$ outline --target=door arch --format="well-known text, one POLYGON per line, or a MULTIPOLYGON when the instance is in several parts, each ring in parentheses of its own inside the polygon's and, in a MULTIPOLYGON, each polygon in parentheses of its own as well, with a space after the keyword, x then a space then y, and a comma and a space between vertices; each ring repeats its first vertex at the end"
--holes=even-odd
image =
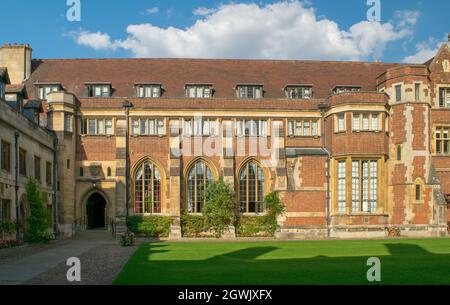
POLYGON ((86 212, 88 229, 99 229, 106 228, 106 208, 107 202, 103 195, 97 192, 95 192, 89 196, 86 203, 86 212))

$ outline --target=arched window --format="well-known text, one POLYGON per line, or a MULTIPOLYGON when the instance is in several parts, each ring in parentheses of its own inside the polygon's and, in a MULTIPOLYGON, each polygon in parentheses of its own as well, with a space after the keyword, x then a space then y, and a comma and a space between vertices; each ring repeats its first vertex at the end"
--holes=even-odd
POLYGON ((135 212, 139 214, 156 213, 161 213, 161 193, 162 181, 160 172, 156 165, 152 161, 146 160, 140 165, 136 171, 134 178, 134 190, 135 212))
POLYGON ((250 161, 242 168, 239 174, 239 191, 240 213, 259 213, 264 211, 264 197, 265 191, 264 187, 265 183, 265 178, 263 170, 256 162, 250 161))
POLYGON ((415 201, 418 202, 422 202, 424 199, 424 185, 422 179, 418 178, 415 182, 415 193, 414 191, 415 197, 415 201))
POLYGON ((200 213, 205 204, 206 199, 205 196, 206 190, 208 185, 213 179, 211 170, 207 164, 202 160, 197 160, 190 168, 188 172, 187 179, 187 189, 188 211, 190 213, 200 213))

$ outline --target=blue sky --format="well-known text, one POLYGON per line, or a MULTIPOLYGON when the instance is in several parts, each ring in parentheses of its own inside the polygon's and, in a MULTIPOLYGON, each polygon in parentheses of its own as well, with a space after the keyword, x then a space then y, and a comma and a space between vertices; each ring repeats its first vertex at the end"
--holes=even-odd
POLYGON ((132 0, 122 1, 92 0, 81 0, 81 22, 69 22, 66 17, 68 7, 65 0, 30 1, 24 0, 7 1, 8 14, 2 14, 2 23, 9 25, 0 28, 0 43, 13 42, 32 44, 35 58, 135 57, 202 57, 349 60, 371 60, 420 62, 426 60, 446 38, 446 32, 449 28, 448 16, 450 1, 434 0, 381 0, 381 22, 367 22, 367 0, 356 0, 334 1, 329 0, 287 1, 175 1, 171 0, 161 1, 132 0))

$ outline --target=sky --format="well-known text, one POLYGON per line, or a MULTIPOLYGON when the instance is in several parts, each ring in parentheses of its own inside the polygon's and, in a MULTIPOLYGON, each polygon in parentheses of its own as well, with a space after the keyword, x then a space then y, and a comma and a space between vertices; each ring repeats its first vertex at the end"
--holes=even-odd
POLYGON ((0 43, 28 43, 33 47, 33 58, 111 58, 132 57, 281 59, 374 61, 422 63, 433 57, 440 45, 447 40, 450 22, 448 16, 450 1, 436 0, 285 0, 264 1, 168 0, 155 1, 145 0, 49 0, 43 1, 17 0, 13 1, 1 0, 8 13, 1 15, 2 23, 8 25, 0 27, 0 43))

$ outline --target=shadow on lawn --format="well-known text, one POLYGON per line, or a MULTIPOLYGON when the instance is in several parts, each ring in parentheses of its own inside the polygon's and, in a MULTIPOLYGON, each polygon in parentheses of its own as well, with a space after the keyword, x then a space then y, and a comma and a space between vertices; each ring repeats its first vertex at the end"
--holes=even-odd
MULTIPOLYGON (((366 275, 369 268, 367 261, 370 256, 357 256, 337 257, 319 256, 308 258, 258 258, 279 249, 275 247, 252 247, 201 260, 192 259, 180 260, 152 260, 152 254, 170 251, 164 243, 151 243, 146 247, 142 249, 148 260, 144 263, 140 261, 139 268, 133 269, 131 265, 126 267, 118 278, 117 284, 232 284, 236 285, 245 284, 258 285, 275 284, 372 284, 367 281, 366 275)), ((390 255, 377 256, 381 261, 382 284, 450 284, 450 254, 434 254, 417 245, 400 243, 396 244, 388 243, 383 245, 388 249, 390 255)))

